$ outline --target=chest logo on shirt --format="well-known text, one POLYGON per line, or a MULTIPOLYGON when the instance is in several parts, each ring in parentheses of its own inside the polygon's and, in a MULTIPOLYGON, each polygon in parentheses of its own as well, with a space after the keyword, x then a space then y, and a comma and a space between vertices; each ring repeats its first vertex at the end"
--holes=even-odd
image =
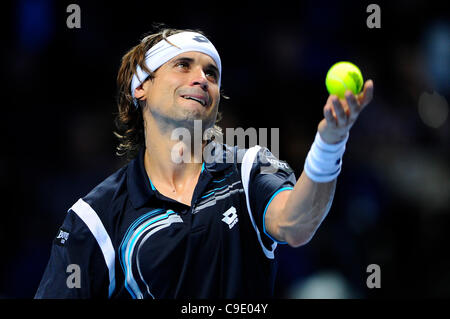
POLYGON ((238 218, 235 207, 231 206, 227 211, 223 213, 224 218, 221 220, 224 222, 229 226, 229 230, 230 229, 238 222, 238 218))

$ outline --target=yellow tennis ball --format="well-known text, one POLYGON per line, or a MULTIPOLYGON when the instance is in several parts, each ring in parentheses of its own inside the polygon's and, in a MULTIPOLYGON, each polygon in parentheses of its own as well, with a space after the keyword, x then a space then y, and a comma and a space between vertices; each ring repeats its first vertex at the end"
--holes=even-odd
POLYGON ((327 73, 326 78, 326 87, 329 93, 336 95, 340 98, 345 98, 345 93, 347 89, 351 90, 354 94, 358 94, 361 90, 363 85, 363 78, 361 72, 357 66, 349 62, 343 61, 335 64, 331 67, 327 73))

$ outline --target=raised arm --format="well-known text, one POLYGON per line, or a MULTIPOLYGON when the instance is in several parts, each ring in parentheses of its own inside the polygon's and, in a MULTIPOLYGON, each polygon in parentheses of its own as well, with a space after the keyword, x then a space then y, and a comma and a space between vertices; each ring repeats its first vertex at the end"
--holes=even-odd
POLYGON ((293 190, 288 190, 281 192, 273 199, 268 208, 265 217, 266 229, 273 238, 286 242, 293 247, 298 247, 309 242, 328 213, 332 203, 336 186, 336 178, 340 171, 340 159, 344 151, 349 132, 361 112, 373 98, 373 81, 369 80, 365 83, 363 92, 356 96, 351 92, 347 90, 345 100, 340 100, 334 95, 330 95, 324 107, 324 117, 318 126, 318 134, 305 163, 305 168, 298 180, 293 190))

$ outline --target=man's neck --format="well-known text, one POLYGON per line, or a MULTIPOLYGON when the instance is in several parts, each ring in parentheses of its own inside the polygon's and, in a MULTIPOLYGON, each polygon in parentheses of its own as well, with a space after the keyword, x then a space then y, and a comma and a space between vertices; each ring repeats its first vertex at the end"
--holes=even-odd
POLYGON ((166 131, 163 135, 156 125, 152 125, 152 123, 147 123, 146 132, 146 147, 144 161, 146 172, 155 187, 162 193, 167 196, 173 194, 172 198, 180 196, 186 199, 192 194, 201 171, 202 165, 202 158, 203 148, 205 143, 200 144, 196 153, 192 144, 185 144, 184 141, 172 140, 171 132, 166 131))

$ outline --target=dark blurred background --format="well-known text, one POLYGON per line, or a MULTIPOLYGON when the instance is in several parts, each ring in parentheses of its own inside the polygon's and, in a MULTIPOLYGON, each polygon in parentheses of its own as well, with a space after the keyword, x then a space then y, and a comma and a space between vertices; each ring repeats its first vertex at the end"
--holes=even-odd
POLYGON ((213 42, 221 55, 223 66, 222 88, 231 99, 221 101, 222 128, 280 128, 280 158, 287 161, 299 177, 322 115, 322 110, 328 96, 324 83, 327 70, 337 61, 351 61, 360 67, 365 79, 374 79, 375 97, 352 128, 331 212, 309 244, 296 249, 281 244, 276 250, 280 262, 275 295, 280 298, 361 298, 450 297, 450 195, 450 131, 448 106, 450 93, 450 28, 449 11, 444 1, 375 1, 381 7, 381 29, 369 29, 366 24, 368 1, 322 1, 219 2, 127 1, 96 2, 84 1, 21 0, 3 4, 2 66, 5 145, 0 158, 0 183, 3 209, 0 225, 1 258, 0 267, 0 298, 33 298, 50 254, 51 243, 69 208, 95 186, 125 163, 115 155, 114 119, 116 91, 116 77, 121 57, 158 21, 171 27, 202 29, 213 42), (81 7, 81 29, 68 29, 66 7, 73 2, 81 7), (381 267, 381 289, 370 289, 366 286, 367 268, 372 263, 381 267))

